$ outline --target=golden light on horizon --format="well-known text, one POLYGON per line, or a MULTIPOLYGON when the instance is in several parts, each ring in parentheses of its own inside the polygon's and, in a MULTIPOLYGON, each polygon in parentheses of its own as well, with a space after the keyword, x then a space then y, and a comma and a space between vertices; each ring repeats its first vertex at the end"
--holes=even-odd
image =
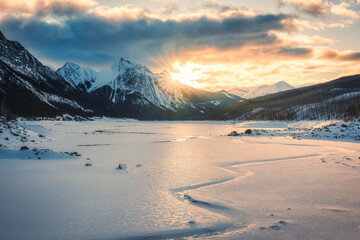
POLYGON ((173 68, 170 72, 170 73, 173 79, 178 81, 189 86, 197 88, 202 88, 206 86, 206 84, 200 83, 197 81, 209 77, 209 75, 205 73, 204 72, 201 65, 188 62, 184 65, 181 65, 177 62, 172 65, 173 68))

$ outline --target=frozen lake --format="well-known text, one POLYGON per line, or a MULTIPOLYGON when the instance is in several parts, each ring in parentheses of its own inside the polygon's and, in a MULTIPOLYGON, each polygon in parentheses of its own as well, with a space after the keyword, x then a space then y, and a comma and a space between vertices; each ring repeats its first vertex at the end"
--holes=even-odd
POLYGON ((20 141, 15 137, 5 140, 6 131, 2 132, 0 143, 9 146, 0 152, 0 239, 14 240, 19 239, 168 239, 326 239, 360 239, 360 146, 357 140, 329 140, 322 138, 294 138, 289 135, 277 135, 276 132, 294 126, 312 128, 324 124, 317 122, 290 123, 286 122, 143 122, 132 120, 101 119, 94 121, 79 122, 51 121, 23 121, 18 123, 27 131, 27 141, 20 141), (225 136, 233 131, 243 132, 248 128, 274 130, 274 134, 244 135, 233 137, 225 136), (81 156, 66 156, 60 152, 78 152, 81 156), (17 151, 22 145, 28 146, 29 150, 17 151), (116 169, 120 164, 125 164, 127 169, 116 169), (41 149, 52 149, 50 153, 41 149))

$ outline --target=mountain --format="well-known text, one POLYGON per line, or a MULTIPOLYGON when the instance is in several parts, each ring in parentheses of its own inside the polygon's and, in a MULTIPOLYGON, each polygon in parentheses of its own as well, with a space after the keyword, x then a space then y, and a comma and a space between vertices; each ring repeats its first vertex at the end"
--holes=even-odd
POLYGON ((145 67, 120 58, 111 66, 99 72, 70 63, 66 63, 63 67, 56 72, 39 61, 18 42, 7 40, 0 31, 0 115, 10 117, 22 116, 27 117, 52 117, 65 114, 87 116, 127 117, 148 120, 179 119, 190 119, 195 115, 211 112, 243 100, 239 97, 223 93, 215 93, 198 90, 187 86, 171 79, 167 72, 155 74, 145 67))
POLYGON ((93 96, 89 102, 89 97, 78 90, 73 88, 62 76, 40 62, 32 55, 18 42, 7 40, 0 31, 0 101, 1 105, 0 110, 0 115, 11 116, 25 116, 29 117, 36 116, 53 116, 60 115, 65 113, 83 115, 85 116, 105 113, 98 105, 107 103, 106 99, 101 99, 97 96, 93 96))
POLYGON ((360 117, 360 75, 353 76, 343 77, 326 83, 290 90, 252 99, 247 100, 201 117, 201 119, 211 119, 226 120, 230 119, 249 120, 286 120, 311 119, 343 119, 347 117, 360 117))
POLYGON ((229 90, 229 93, 231 93, 246 99, 250 99, 274 93, 281 92, 289 90, 294 89, 294 87, 287 83, 283 81, 281 81, 274 84, 268 85, 262 85, 258 87, 252 87, 236 88, 229 90))
POLYGON ((83 91, 88 91, 88 90, 92 85, 95 81, 97 73, 93 70, 89 68, 83 67, 78 66, 78 65, 73 63, 67 62, 62 68, 57 70, 56 72, 64 77, 65 80, 73 86, 73 87, 78 88, 83 91))
POLYGON ((102 70, 97 72, 89 68, 83 67, 73 63, 67 63, 56 71, 61 75, 74 87, 86 92, 93 93, 104 96, 115 104, 119 105, 134 106, 132 107, 153 105, 161 109, 172 112, 176 117, 185 116, 190 116, 196 114, 207 113, 236 103, 244 99, 223 91, 213 93, 193 88, 172 79, 171 75, 165 71, 161 73, 152 73, 147 67, 129 61, 119 57, 111 66, 102 70))

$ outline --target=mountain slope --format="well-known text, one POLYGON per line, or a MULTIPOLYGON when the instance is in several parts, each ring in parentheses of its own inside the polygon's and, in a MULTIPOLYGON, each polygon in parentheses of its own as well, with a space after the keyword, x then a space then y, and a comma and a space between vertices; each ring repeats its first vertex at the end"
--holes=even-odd
POLYGON ((0 31, 0 104, 1 102, 0 114, 4 116, 23 116, 27 117, 40 116, 55 116, 67 113, 73 115, 91 116, 98 115, 105 115, 108 111, 108 107, 109 101, 102 97, 86 94, 70 85, 62 76, 40 62, 32 55, 18 42, 7 40, 0 31))
POLYGON ((236 95, 246 99, 250 99, 275 93, 289 90, 294 89, 294 87, 287 83, 283 81, 281 81, 271 85, 262 85, 258 87, 238 88, 236 88, 229 90, 229 92, 236 95))
POLYGON ((342 119, 346 117, 360 117, 360 75, 355 75, 337 79, 326 83, 291 90, 248 100, 242 102, 213 113, 202 117, 202 119, 217 119, 221 120, 228 119, 235 119, 248 120, 252 119, 263 120, 304 119, 324 119, 333 118, 342 119))

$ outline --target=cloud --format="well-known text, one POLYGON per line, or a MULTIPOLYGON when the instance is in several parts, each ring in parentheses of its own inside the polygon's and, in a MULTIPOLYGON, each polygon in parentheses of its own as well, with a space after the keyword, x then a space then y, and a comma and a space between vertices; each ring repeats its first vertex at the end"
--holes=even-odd
POLYGON ((338 61, 342 62, 345 61, 356 62, 360 62, 360 52, 352 51, 339 51, 332 49, 325 49, 322 53, 320 57, 322 59, 324 59, 334 61, 338 61))
POLYGON ((282 47, 278 52, 278 54, 282 55, 291 56, 301 56, 301 57, 305 56, 309 56, 312 52, 313 51, 309 48, 295 48, 289 47, 291 48, 286 47, 282 47))
POLYGON ((29 17, 29 16, 49 14, 62 15, 72 13, 75 11, 77 12, 86 10, 98 5, 97 1, 91 0, 80 0, 76 1, 70 0, 18 0, 14 1, 0 0, 0 13, 4 15, 19 15, 23 17, 25 16, 29 17))
POLYGON ((226 5, 219 4, 216 0, 204 0, 204 2, 203 7, 206 8, 212 8, 217 10, 221 12, 225 12, 229 10, 232 10, 237 9, 226 5))
POLYGON ((299 34, 293 35, 295 34, 290 34, 283 32, 272 32, 277 36, 275 37, 285 45, 293 46, 302 45, 330 45, 334 43, 334 39, 324 38, 317 35, 311 36, 310 36, 299 34))
POLYGON ((279 4, 282 5, 286 4, 290 4, 306 13, 316 17, 321 16, 325 16, 329 8, 329 4, 327 1, 317 0, 305 0, 307 1, 301 0, 278 0, 279 4))
POLYGON ((342 2, 338 5, 334 4, 332 4, 331 11, 334 15, 341 16, 341 17, 357 19, 359 18, 359 13, 354 11, 348 8, 352 7, 351 6, 351 4, 347 2, 342 2))
POLYGON ((359 2, 351 1, 342 1, 338 4, 329 1, 317 0, 309 0, 305 1, 301 0, 278 0, 280 6, 285 4, 289 4, 302 11, 316 17, 325 17, 330 11, 334 15, 342 18, 359 19, 359 13, 350 8, 354 7, 359 4, 359 2))
POLYGON ((280 31, 288 31, 294 28, 290 20, 292 16, 281 14, 261 14, 251 17, 240 14, 232 14, 228 16, 218 15, 218 18, 212 18, 205 15, 193 17, 171 18, 163 20, 144 10, 135 7, 125 6, 114 8, 103 6, 97 6, 93 8, 87 8, 81 12, 73 13, 79 11, 79 5, 70 5, 65 8, 56 0, 47 5, 31 17, 11 17, 3 19, 0 23, 0 27, 6 35, 21 42, 31 49, 35 49, 39 56, 54 62, 73 61, 88 65, 98 61, 105 65, 109 63, 118 56, 123 56, 144 64, 151 64, 151 59, 157 56, 162 56, 171 46, 173 54, 179 54, 194 49, 203 49, 209 47, 220 49, 236 48, 248 45, 266 45, 276 43, 276 37, 268 32, 275 30, 280 31), (48 21, 50 16, 55 16, 57 21, 48 21))

